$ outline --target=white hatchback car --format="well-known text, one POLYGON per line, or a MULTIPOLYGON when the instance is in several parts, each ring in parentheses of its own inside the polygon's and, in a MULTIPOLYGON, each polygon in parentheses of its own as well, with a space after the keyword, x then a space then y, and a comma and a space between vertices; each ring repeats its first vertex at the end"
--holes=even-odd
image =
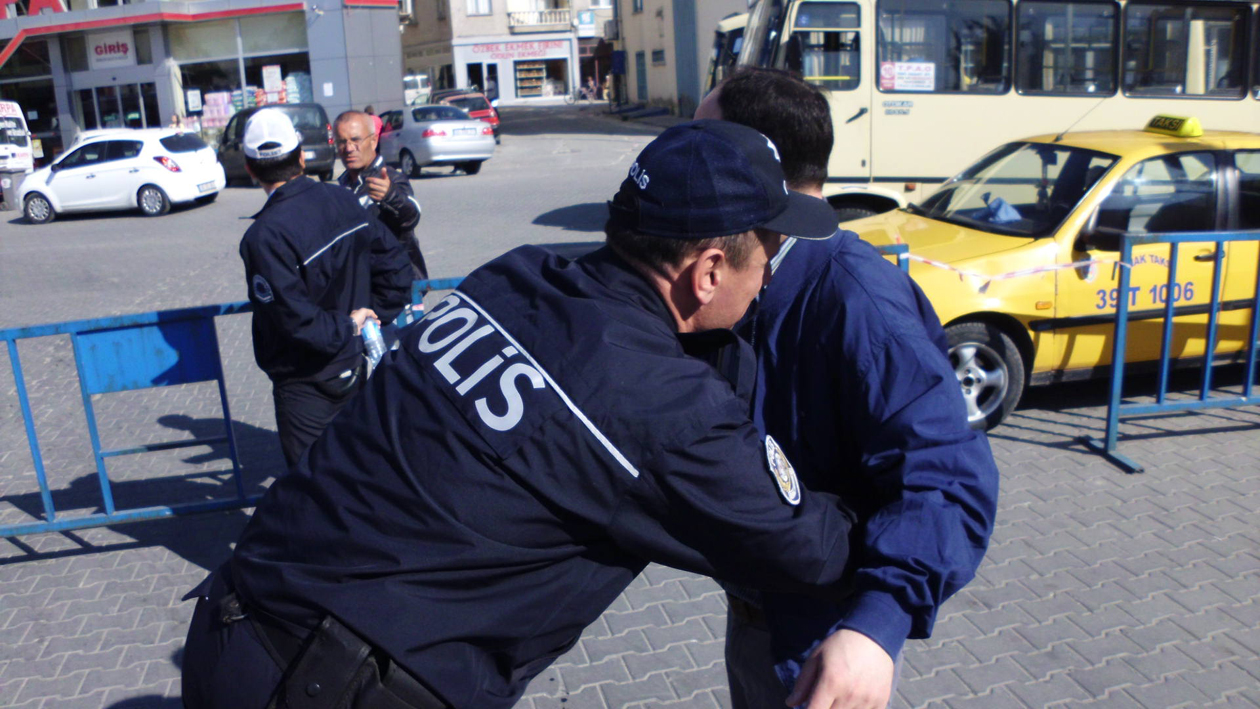
POLYGON ((213 150, 195 134, 168 129, 93 131, 74 141, 69 152, 52 164, 29 175, 23 181, 18 195, 28 221, 37 224, 51 222, 58 213, 139 208, 145 216, 159 216, 167 213, 173 203, 213 201, 226 184, 224 171, 213 150))

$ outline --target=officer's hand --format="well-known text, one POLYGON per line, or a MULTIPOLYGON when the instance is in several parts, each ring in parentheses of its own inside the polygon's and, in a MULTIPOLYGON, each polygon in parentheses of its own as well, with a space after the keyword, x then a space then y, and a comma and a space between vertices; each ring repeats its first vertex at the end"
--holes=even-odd
POLYGON ((379 325, 380 323, 379 319, 373 310, 369 308, 361 308, 355 310, 350 313, 350 317, 354 321, 355 327, 355 335, 361 334, 362 329, 366 321, 370 318, 379 325))
POLYGON ((390 189, 391 183, 388 176, 386 168, 382 167, 379 176, 368 176, 365 181, 368 188, 368 195, 374 200, 378 202, 383 200, 390 189))
POLYGON ((826 638, 812 654, 804 667, 792 693, 786 700, 786 705, 794 707, 803 705, 810 709, 885 709, 890 699, 894 674, 894 661, 880 645, 861 633, 845 628, 826 638))

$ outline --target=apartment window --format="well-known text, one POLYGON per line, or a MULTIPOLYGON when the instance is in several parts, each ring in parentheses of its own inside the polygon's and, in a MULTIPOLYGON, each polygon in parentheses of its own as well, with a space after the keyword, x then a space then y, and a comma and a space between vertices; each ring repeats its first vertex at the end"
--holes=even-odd
POLYGON ((666 57, 665 50, 662 49, 652 50, 651 59, 653 65, 664 65, 666 62, 666 57))
POLYGON ((633 0, 632 5, 632 12, 637 13, 643 12, 643 0, 633 0))
POLYGON ((467 15, 471 16, 480 15, 488 15, 492 14, 491 4, 491 0, 467 0, 467 15))
POLYGON ((610 9, 612 6, 612 0, 591 0, 590 5, 591 9, 610 9))

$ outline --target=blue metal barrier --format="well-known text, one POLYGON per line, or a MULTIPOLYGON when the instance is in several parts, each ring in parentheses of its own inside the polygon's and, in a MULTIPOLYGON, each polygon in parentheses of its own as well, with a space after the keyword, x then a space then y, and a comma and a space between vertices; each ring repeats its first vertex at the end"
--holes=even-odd
POLYGON ((67 530, 252 505, 258 498, 245 496, 241 475, 214 322, 214 317, 249 311, 249 303, 228 304, 85 320, 0 330, 0 339, 6 342, 43 507, 45 521, 0 526, 0 537, 67 530), (56 335, 70 335, 96 468, 104 512, 67 518, 58 516, 49 487, 19 353, 18 340, 56 335), (92 397, 94 395, 207 381, 217 382, 224 420, 224 435, 112 449, 102 449, 92 397), (117 510, 105 459, 123 455, 226 442, 229 448, 236 491, 234 498, 193 503, 117 510))
POLYGON ((875 247, 878 252, 886 256, 894 256, 900 269, 905 273, 909 273, 909 260, 905 255, 909 253, 909 248, 907 244, 902 243, 885 245, 875 247))
MULTIPOLYGON (((1121 237, 1120 262, 1131 265, 1134 245, 1169 244, 1167 293, 1174 294, 1180 245, 1186 243, 1215 243, 1210 301, 1205 311, 1202 305, 1174 307, 1175 297, 1165 298, 1160 357, 1158 367, 1158 388, 1154 403, 1123 402, 1122 391, 1129 320, 1129 298, 1119 297, 1117 305, 1105 438, 1101 440, 1083 436, 1080 441, 1129 473, 1140 473, 1145 469, 1133 460, 1117 452, 1119 419, 1123 417, 1174 412, 1236 407, 1260 404, 1260 396, 1252 394, 1256 371, 1258 326, 1260 322, 1260 277, 1258 277, 1249 307, 1252 314, 1246 350, 1246 375, 1240 395, 1214 396, 1211 392, 1219 316, 1222 310, 1221 291, 1224 262, 1224 244, 1237 241, 1260 241, 1260 232, 1204 232, 1125 234, 1121 237), (1198 398, 1191 400, 1167 401, 1167 390, 1171 361, 1173 318, 1178 315, 1208 314, 1206 339, 1198 398)), ((1129 267, 1121 267, 1118 276, 1118 293, 1128 293, 1131 276, 1129 267)))

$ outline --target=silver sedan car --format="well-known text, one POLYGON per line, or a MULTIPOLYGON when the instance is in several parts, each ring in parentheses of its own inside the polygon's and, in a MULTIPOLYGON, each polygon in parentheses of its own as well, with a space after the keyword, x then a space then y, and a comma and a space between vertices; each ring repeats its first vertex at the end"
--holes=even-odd
POLYGON ((437 165, 451 165, 470 175, 478 173, 482 163, 493 156, 495 148, 493 130, 488 123, 472 118, 462 109, 444 105, 423 105, 400 110, 386 111, 381 114, 382 128, 379 144, 379 150, 386 162, 398 164, 403 172, 410 177, 418 177, 421 167, 437 165))

